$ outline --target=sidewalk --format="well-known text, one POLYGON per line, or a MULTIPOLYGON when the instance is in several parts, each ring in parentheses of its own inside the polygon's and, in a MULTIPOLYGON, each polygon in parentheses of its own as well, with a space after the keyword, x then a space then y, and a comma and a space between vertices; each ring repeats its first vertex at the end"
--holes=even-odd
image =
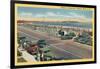
POLYGON ((22 54, 22 57, 28 62, 36 62, 36 61, 35 57, 27 52, 27 51, 19 49, 19 50, 22 54))

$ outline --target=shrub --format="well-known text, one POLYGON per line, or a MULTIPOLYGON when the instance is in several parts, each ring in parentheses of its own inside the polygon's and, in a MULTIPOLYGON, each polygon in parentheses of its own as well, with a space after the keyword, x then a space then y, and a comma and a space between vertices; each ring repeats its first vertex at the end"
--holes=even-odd
POLYGON ((17 56, 22 56, 22 53, 17 50, 17 56))

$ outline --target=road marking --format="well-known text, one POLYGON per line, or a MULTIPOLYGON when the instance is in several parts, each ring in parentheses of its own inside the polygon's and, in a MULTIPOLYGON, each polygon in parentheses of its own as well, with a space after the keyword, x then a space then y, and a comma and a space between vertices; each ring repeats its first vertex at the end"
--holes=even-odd
POLYGON ((66 50, 53 45, 52 43, 50 46, 55 47, 55 48, 68 53, 72 55, 77 57, 82 58, 81 56, 77 55, 74 54, 66 50))

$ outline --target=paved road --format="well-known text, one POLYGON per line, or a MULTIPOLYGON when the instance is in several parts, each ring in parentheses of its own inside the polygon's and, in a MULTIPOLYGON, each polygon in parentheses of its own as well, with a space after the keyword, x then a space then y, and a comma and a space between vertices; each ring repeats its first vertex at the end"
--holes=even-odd
POLYGON ((30 28, 26 26, 19 26, 18 29, 19 32, 20 30, 20 34, 21 33, 28 37, 32 40, 34 38, 38 40, 39 39, 45 39, 51 44, 52 48, 52 52, 58 56, 60 56, 65 57, 70 59, 71 58, 76 58, 74 59, 79 58, 91 58, 92 56, 92 52, 91 47, 89 47, 86 45, 81 44, 71 41, 73 40, 68 40, 64 41, 59 39, 60 38, 54 38, 56 37, 49 36, 46 34, 44 34, 40 32, 33 30, 30 28), (84 46, 86 47, 83 47, 84 46))

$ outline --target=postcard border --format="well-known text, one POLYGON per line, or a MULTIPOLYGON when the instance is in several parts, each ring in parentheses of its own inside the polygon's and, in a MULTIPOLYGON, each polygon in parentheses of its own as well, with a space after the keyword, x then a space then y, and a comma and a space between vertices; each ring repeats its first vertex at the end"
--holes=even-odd
POLYGON ((38 67, 51 66, 65 65, 72 65, 81 64, 85 64, 96 63, 96 6, 92 5, 87 5, 73 4, 69 4, 59 3, 55 3, 41 2, 25 1, 11 1, 11 5, 10 3, 11 9, 11 13, 10 11, 11 17, 11 21, 10 19, 11 23, 10 27, 11 25, 10 32, 11 30, 10 34, 11 40, 10 38, 11 49, 10 47, 11 51, 10 49, 11 56, 10 59, 11 63, 10 61, 10 67, 13 68, 21 68, 34 67, 38 67), (18 66, 15 65, 15 58, 14 53, 15 55, 15 51, 14 48, 15 50, 14 44, 15 46, 15 32, 14 34, 15 30, 15 23, 14 25, 15 19, 14 20, 15 17, 15 3, 22 4, 30 4, 43 5, 59 6, 64 6, 77 7, 93 8, 94 8, 94 19, 95 17, 94 22, 95 23, 94 26, 95 24, 94 29, 94 47, 95 45, 94 49, 95 47, 94 52, 94 61, 82 62, 78 62, 66 63, 62 63, 48 64, 42 64, 32 65, 18 66))

